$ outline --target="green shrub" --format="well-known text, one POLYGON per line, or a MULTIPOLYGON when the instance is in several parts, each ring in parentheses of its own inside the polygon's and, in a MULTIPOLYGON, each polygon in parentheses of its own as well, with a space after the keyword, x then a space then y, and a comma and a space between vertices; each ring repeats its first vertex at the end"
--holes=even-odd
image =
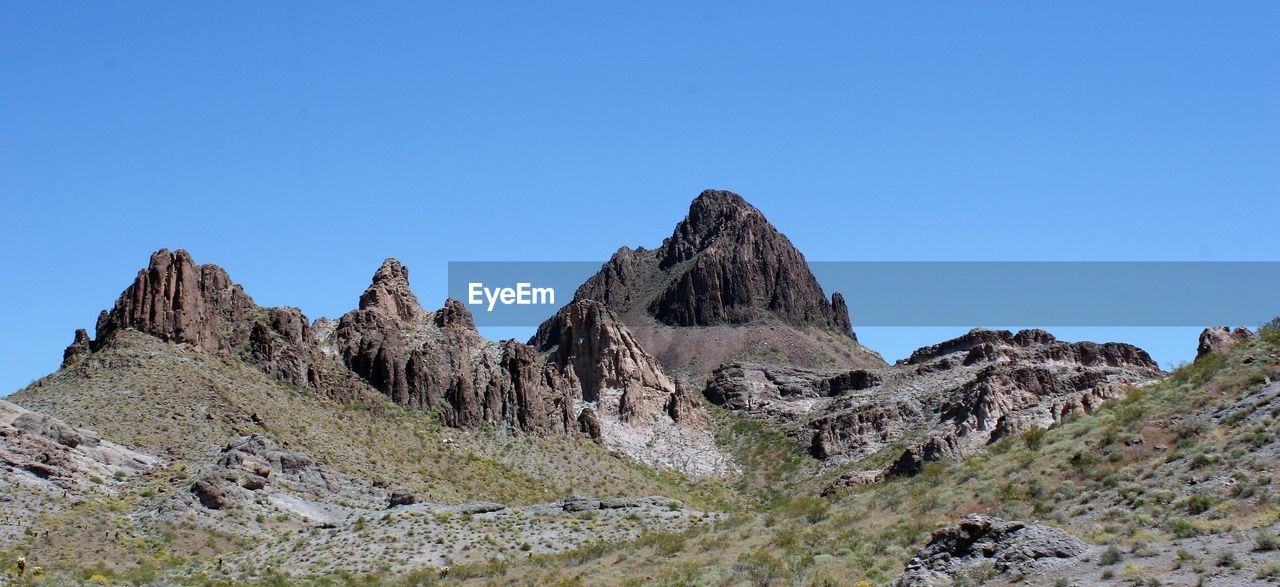
POLYGON ((1196 359, 1194 362, 1176 368, 1169 378, 1176 384, 1184 384, 1199 385, 1209 380, 1226 365, 1226 357, 1220 353, 1210 353, 1196 359))
POLYGON ((1207 511, 1212 507, 1213 503, 1212 499, 1208 496, 1201 494, 1196 494, 1191 496, 1184 502, 1184 506, 1189 514, 1194 515, 1198 515, 1207 511))
POLYGON ((955 578, 955 584, 962 587, 973 585, 982 585, 990 581, 999 575, 999 571, 990 563, 982 563, 957 572, 955 578))
POLYGON ((1033 451, 1039 451, 1043 444, 1044 440, 1047 435, 1047 430, 1043 428, 1032 428, 1021 435, 1022 440, 1026 447, 1033 451))
POLYGON ((744 555, 740 558, 738 567, 751 585, 762 586, 769 586, 782 579, 784 568, 783 562, 766 551, 762 549, 744 555))
POLYGON ((1177 538, 1186 538, 1196 536, 1200 534, 1199 528, 1189 521, 1182 519, 1173 519, 1168 524, 1169 531, 1177 538))
POLYGON ((1260 339, 1265 343, 1271 345, 1280 345, 1280 317, 1276 317, 1267 323, 1260 326, 1258 331, 1260 339))

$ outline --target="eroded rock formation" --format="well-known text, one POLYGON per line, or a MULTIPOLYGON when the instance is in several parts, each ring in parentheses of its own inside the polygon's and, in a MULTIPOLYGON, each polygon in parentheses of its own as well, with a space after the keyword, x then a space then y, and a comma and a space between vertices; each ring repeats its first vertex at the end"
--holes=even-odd
POLYGON ((529 345, 510 340, 495 344, 480 337, 468 308, 457 300, 448 300, 442 309, 432 312, 422 311, 408 286, 408 270, 391 258, 377 272, 358 309, 343 316, 322 343, 343 359, 348 367, 397 403, 423 410, 438 410, 446 424, 461 427, 500 423, 528 433, 579 433, 646 461, 684 468, 664 455, 639 449, 654 446, 654 437, 670 433, 681 435, 712 457, 718 454, 708 432, 702 429, 708 419, 693 393, 669 379, 657 362, 642 349, 625 325, 606 306, 586 299, 569 304, 543 325, 529 345))

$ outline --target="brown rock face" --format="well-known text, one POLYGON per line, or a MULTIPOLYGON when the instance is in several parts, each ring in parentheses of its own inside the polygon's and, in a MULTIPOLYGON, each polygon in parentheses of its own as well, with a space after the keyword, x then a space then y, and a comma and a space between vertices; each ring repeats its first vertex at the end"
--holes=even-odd
POLYGON ((1256 335, 1247 328, 1239 327, 1233 330, 1224 326, 1219 326, 1205 329, 1200 335, 1197 350, 1197 359, 1211 353, 1225 353, 1239 344, 1253 339, 1256 335))
POLYGON ((1120 343, 1062 342, 1043 330, 1006 331, 975 330, 961 337, 918 350, 894 367, 843 373, 737 364, 718 369, 706 391, 709 401, 780 423, 815 457, 843 462, 864 456, 914 435, 925 439, 910 446, 885 472, 892 474, 915 474, 927 461, 965 456, 1002 437, 1053 424, 1072 412, 1086 411, 1121 393, 1128 386, 1160 375, 1158 367, 1142 349, 1120 343))
POLYGON ((341 317, 327 344, 336 350, 348 368, 397 403, 421 410, 441 409, 441 417, 448 426, 472 427, 487 423, 509 425, 523 431, 537 433, 576 430, 565 379, 544 374, 535 350, 513 342, 496 345, 485 340, 476 332, 470 312, 457 300, 449 300, 438 312, 423 311, 408 286, 408 270, 395 259, 387 259, 375 274, 373 282, 361 297, 359 308, 341 317))
POLYGON ((296 308, 260 308, 218 265, 196 265, 187 251, 162 249, 152 254, 147 268, 140 271, 131 285, 123 292, 110 311, 103 311, 98 318, 96 337, 91 341, 83 330, 77 332, 75 342, 64 352, 64 367, 86 353, 108 346, 117 334, 125 330, 134 330, 171 342, 191 345, 207 353, 237 357, 266 373, 289 383, 313 388, 326 395, 348 401, 359 401, 368 398, 369 389, 319 349, 306 317, 296 308))
POLYGON ((602 434, 600 422, 596 416, 594 409, 586 406, 579 415, 578 422, 580 431, 597 443, 602 443, 602 434))
POLYGON ((598 415, 628 423, 646 421, 663 412, 677 390, 656 361, 642 350, 628 329, 602 304, 588 300, 569 304, 540 327, 531 344, 548 355, 548 363, 575 373, 581 385, 581 400, 599 406, 598 415))
POLYGON ((664 244, 658 268, 665 270, 687 263, 692 263, 678 274, 673 284, 660 293, 648 306, 648 312, 660 322, 674 326, 708 326, 725 323, 740 324, 752 322, 764 310, 786 322, 818 326, 854 338, 847 313, 838 317, 835 305, 843 305, 843 297, 828 301, 799 251, 752 206, 737 194, 719 190, 704 191, 691 205, 688 216, 664 244))
POLYGON ((480 337, 469 310, 459 301, 449 299, 441 310, 422 312, 408 286, 407 271, 398 261, 388 260, 377 272, 369 289, 361 297, 360 308, 343 316, 324 343, 335 351, 350 369, 397 403, 423 410, 438 409, 445 424, 463 428, 500 423, 528 433, 580 433, 608 445, 625 425, 647 434, 653 426, 698 425, 707 423, 706 414, 685 389, 682 396, 655 360, 644 352, 626 327, 604 305, 587 300, 568 305, 540 328, 530 345, 511 341, 492 343, 480 337))
POLYGON ((409 271, 396 259, 390 258, 385 260, 374 276, 372 283, 362 295, 359 301, 359 309, 374 311, 402 321, 413 321, 422 315, 423 311, 416 297, 409 288, 409 271))
POLYGON ((668 369, 702 381, 716 367, 742 354, 774 352, 781 363, 805 365, 834 364, 855 367, 883 364, 879 357, 857 345, 843 297, 837 293, 828 299, 808 268, 803 256, 760 212, 735 193, 708 189, 694 200, 686 217, 657 250, 622 248, 575 293, 575 301, 595 300, 617 313, 649 351, 668 369))
POLYGON ((197 266, 184 249, 173 252, 163 249, 152 254, 148 268, 139 272, 133 284, 126 289, 111 310, 99 318, 95 344, 102 344, 119 330, 130 328, 169 341, 189 344, 210 352, 226 351, 247 339, 251 315, 256 307, 251 298, 237 285, 233 284, 224 270, 214 265, 197 266))

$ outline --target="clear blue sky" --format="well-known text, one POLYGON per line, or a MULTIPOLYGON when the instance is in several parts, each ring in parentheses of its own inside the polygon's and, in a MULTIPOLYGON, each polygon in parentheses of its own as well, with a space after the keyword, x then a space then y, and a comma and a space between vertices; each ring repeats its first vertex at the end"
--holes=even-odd
MULTIPOLYGON (((415 290, 429 307, 443 301, 447 260, 603 260, 620 245, 656 245, 684 214, 689 200, 706 186, 736 190, 758 206, 813 260, 1275 260, 1280 249, 1280 3, 1072 2, 1002 3, 472 3, 48 3, 6 2, 0 13, 0 277, 0 394, 55 369, 75 327, 90 327, 157 247, 188 248, 199 261, 222 264, 263 305, 298 305, 310 316, 337 316, 352 307, 382 258, 397 255, 411 267, 415 290)), ((1144 345, 1167 364, 1193 354, 1195 330, 1070 329, 1064 337, 1126 339, 1144 345)), ((890 360, 955 331, 878 329, 860 334, 890 360)))

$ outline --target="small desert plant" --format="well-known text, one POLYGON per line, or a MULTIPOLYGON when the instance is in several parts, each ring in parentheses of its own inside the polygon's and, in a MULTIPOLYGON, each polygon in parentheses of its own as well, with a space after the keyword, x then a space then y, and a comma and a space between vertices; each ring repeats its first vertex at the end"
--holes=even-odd
POLYGON ((1187 520, 1179 519, 1172 519, 1168 525, 1169 530, 1176 538, 1186 538, 1195 536, 1201 533, 1199 528, 1187 520))
POLYGON ((1044 440, 1047 435, 1047 430, 1043 428, 1032 428, 1021 435, 1022 440, 1026 447, 1033 451, 1039 451, 1043 444, 1044 440))
POLYGON ((1123 554, 1121 550, 1114 545, 1110 545, 1099 558, 1099 563, 1103 566, 1111 566, 1123 560, 1123 554))
POLYGON ((1280 345, 1280 317, 1277 317, 1259 327, 1259 336, 1263 342, 1273 345, 1280 345))
POLYGON ((1172 372, 1170 379, 1177 384, 1184 384, 1199 385, 1209 380, 1226 365, 1226 357, 1220 353, 1210 353, 1197 359, 1193 362, 1179 367, 1172 372))
POLYGON ((1189 514, 1194 515, 1199 515, 1209 510, 1213 504, 1212 499, 1208 496, 1201 494, 1196 494, 1191 496, 1184 502, 1184 506, 1189 514))
POLYGON ((1266 528, 1260 528, 1255 535, 1255 550, 1262 551, 1271 551, 1280 549, 1280 539, 1273 532, 1266 528))

